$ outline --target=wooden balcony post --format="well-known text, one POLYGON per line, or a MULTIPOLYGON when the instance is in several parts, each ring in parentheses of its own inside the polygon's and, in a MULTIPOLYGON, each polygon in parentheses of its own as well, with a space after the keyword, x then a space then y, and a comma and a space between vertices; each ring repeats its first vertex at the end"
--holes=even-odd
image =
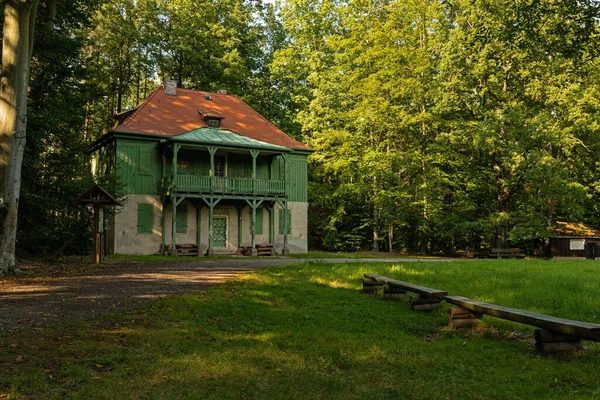
POLYGON ((215 170, 214 172, 215 166, 215 162, 214 157, 217 150, 217 148, 215 147, 208 147, 207 149, 210 155, 210 167, 209 176, 214 177, 215 175, 215 170))
POLYGON ((259 151, 255 150, 251 150, 250 153, 252 157, 252 193, 255 194, 256 192, 256 180, 257 178, 256 161, 259 154, 259 151))
POLYGON ((176 190, 177 184, 177 174, 178 154, 179 149, 180 151, 181 145, 175 144, 174 144, 173 147, 173 183, 174 191, 176 190))

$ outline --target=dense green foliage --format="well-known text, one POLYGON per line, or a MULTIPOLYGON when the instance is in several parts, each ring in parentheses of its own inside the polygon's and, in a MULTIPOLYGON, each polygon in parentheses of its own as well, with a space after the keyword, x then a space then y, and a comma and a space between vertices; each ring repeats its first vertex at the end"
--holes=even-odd
POLYGON ((432 312, 412 312, 407 302, 388 301, 360 293, 363 273, 378 273, 500 304, 594 322, 598 317, 598 269, 590 262, 516 261, 446 263, 360 264, 337 265, 309 263, 293 266, 260 269, 240 281, 187 296, 163 299, 134 314, 116 314, 99 320, 32 330, 0 335, 0 362, 4 367, 0 379, 0 394, 9 398, 74 398, 107 399, 118 398, 287 399, 291 398, 378 399, 400 398, 411 399, 585 399, 596 398, 600 390, 600 345, 583 341, 586 350, 571 356, 550 356, 535 354, 531 327, 484 316, 482 327, 457 331, 447 329, 448 315, 445 309, 432 312))
MULTIPOLYGON (((286 113, 277 105, 278 91, 270 81, 267 65, 277 47, 283 42, 281 26, 276 19, 272 6, 242 0, 210 1, 201 2, 186 0, 161 1, 155 0, 96 0, 81 2, 57 2, 56 20, 51 30, 47 27, 46 2, 39 8, 31 73, 28 134, 23 173, 23 181, 19 212, 18 250, 23 254, 53 254, 76 233, 89 226, 89 211, 74 203, 75 199, 93 184, 86 148, 114 125, 114 114, 135 106, 151 93, 163 78, 177 79, 181 87, 209 90, 226 89, 238 95, 276 122, 286 127, 286 113)), ((86 253, 90 248, 91 234, 83 234, 67 248, 67 252, 86 253)), ((121 185, 108 175, 100 183, 116 196, 121 185)))
MULTIPOLYGON (((393 0, 373 1, 288 0, 281 6, 242 0, 98 0, 82 2, 59 2, 54 29, 46 28, 45 7, 40 7, 32 67, 28 139, 20 213, 19 249, 32 254, 53 251, 88 222, 87 212, 71 202, 92 183, 84 148, 114 125, 113 115, 137 105, 165 78, 176 79, 182 87, 210 90, 225 89, 239 96, 292 136, 315 147, 310 169, 310 246, 330 250, 391 250, 451 253, 460 249, 478 250, 481 246, 517 245, 529 250, 544 243, 557 220, 579 221, 600 229, 599 141, 600 137, 600 50, 597 1, 574 1, 393 0)), ((86 251, 89 234, 71 248, 86 251)))
POLYGON ((462 248, 478 249, 481 244, 501 246, 508 242, 528 248, 547 239, 555 220, 585 221, 597 226, 599 116, 598 63, 598 4, 591 1, 496 1, 463 0, 443 2, 425 0, 332 2, 327 0, 294 0, 286 2, 284 20, 288 35, 287 47, 277 53, 272 68, 277 75, 294 78, 294 93, 298 99, 298 118, 306 141, 318 150, 312 159, 313 233, 319 236, 323 247, 332 250, 367 248, 371 237, 376 250, 383 231, 387 231, 387 246, 414 251, 451 251, 462 248))

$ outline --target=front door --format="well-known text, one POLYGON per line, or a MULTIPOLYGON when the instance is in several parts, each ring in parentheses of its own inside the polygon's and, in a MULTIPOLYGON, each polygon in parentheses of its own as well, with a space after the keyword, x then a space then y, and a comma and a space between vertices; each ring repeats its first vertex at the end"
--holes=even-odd
POLYGON ((213 219, 213 248, 227 248, 227 231, 228 233, 227 224, 227 217, 221 216, 214 216, 213 219))

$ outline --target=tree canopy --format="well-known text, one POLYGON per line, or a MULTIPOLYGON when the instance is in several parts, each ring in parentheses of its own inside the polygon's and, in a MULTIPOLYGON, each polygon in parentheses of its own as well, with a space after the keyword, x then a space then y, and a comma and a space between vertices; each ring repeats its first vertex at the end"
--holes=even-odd
MULTIPOLYGON (((272 4, 241 0, 95 0, 83 2, 44 1, 32 11, 37 18, 28 95, 28 119, 19 219, 18 250, 29 253, 47 253, 59 247, 75 228, 85 227, 89 216, 71 202, 92 183, 85 148, 112 127, 114 114, 132 108, 150 94, 163 78, 176 79, 182 87, 206 90, 225 89, 237 95, 293 137, 299 138, 317 150, 310 159, 309 222, 311 246, 332 250, 376 249, 437 252, 511 244, 531 249, 547 239, 556 221, 583 222, 600 229, 600 188, 599 167, 600 115, 599 6, 596 1, 372 0, 293 0, 272 4)), ((74 248, 85 252, 90 246, 84 239, 74 248)), ((7 5, 38 2, 6 1, 7 5)), ((2 219, 8 207, 0 209, 2 219)))

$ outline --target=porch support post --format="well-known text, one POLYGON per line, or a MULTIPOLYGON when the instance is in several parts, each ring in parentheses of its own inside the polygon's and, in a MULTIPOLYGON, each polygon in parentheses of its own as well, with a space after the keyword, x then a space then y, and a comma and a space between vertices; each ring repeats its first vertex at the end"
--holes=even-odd
POLYGON ((176 219, 177 213, 177 207, 184 199, 185 201, 185 196, 178 198, 174 195, 172 198, 172 227, 171 250, 171 255, 177 256, 176 246, 177 218, 176 219))
POLYGON ((197 231, 196 240, 196 244, 198 248, 198 256, 202 255, 201 254, 201 214, 203 206, 203 204, 199 201, 195 201, 196 215, 197 216, 196 221, 197 225, 196 229, 197 231))
POLYGON ((256 209, 263 203, 264 199, 259 200, 255 199, 250 200, 246 198, 246 201, 251 208, 251 236, 252 256, 257 256, 258 254, 256 247, 256 209))
POLYGON ((287 201, 283 200, 278 201, 278 202, 281 207, 280 213, 283 213, 284 217, 282 218, 283 222, 283 228, 284 242, 282 251, 282 255, 289 255, 288 238, 288 222, 287 213, 288 215, 287 201))
POLYGON ((176 208, 177 198, 174 194, 172 197, 172 222, 171 226, 172 230, 171 245, 170 255, 172 255, 177 256, 176 245, 176 208))
POLYGON ((208 241, 208 248, 206 254, 208 256, 214 256, 215 254, 213 247, 213 222, 214 208, 218 203, 222 199, 218 198, 212 198, 214 197, 207 198, 203 197, 204 202, 208 205, 209 209, 209 219, 208 224, 209 222, 208 241))
POLYGON ((257 156, 259 155, 259 151, 255 150, 251 150, 250 153, 252 157, 252 186, 253 194, 257 193, 256 192, 256 186, 257 170, 256 166, 257 156))
POLYGON ((274 204, 267 205, 266 208, 268 209, 269 213, 269 243, 274 245, 275 241, 275 229, 274 225, 275 217, 275 204, 273 203, 274 204))
MULTIPOLYGON (((238 217, 238 249, 241 247, 243 240, 243 225, 242 227, 243 219, 243 210, 246 206, 242 203, 241 203, 237 205, 238 217)), ((239 251, 238 251, 238 256, 239 254, 240 256, 239 251)))
POLYGON ((161 212, 161 251, 164 255, 164 252, 166 248, 166 213, 165 207, 166 203, 166 196, 161 203, 162 207, 161 212))

